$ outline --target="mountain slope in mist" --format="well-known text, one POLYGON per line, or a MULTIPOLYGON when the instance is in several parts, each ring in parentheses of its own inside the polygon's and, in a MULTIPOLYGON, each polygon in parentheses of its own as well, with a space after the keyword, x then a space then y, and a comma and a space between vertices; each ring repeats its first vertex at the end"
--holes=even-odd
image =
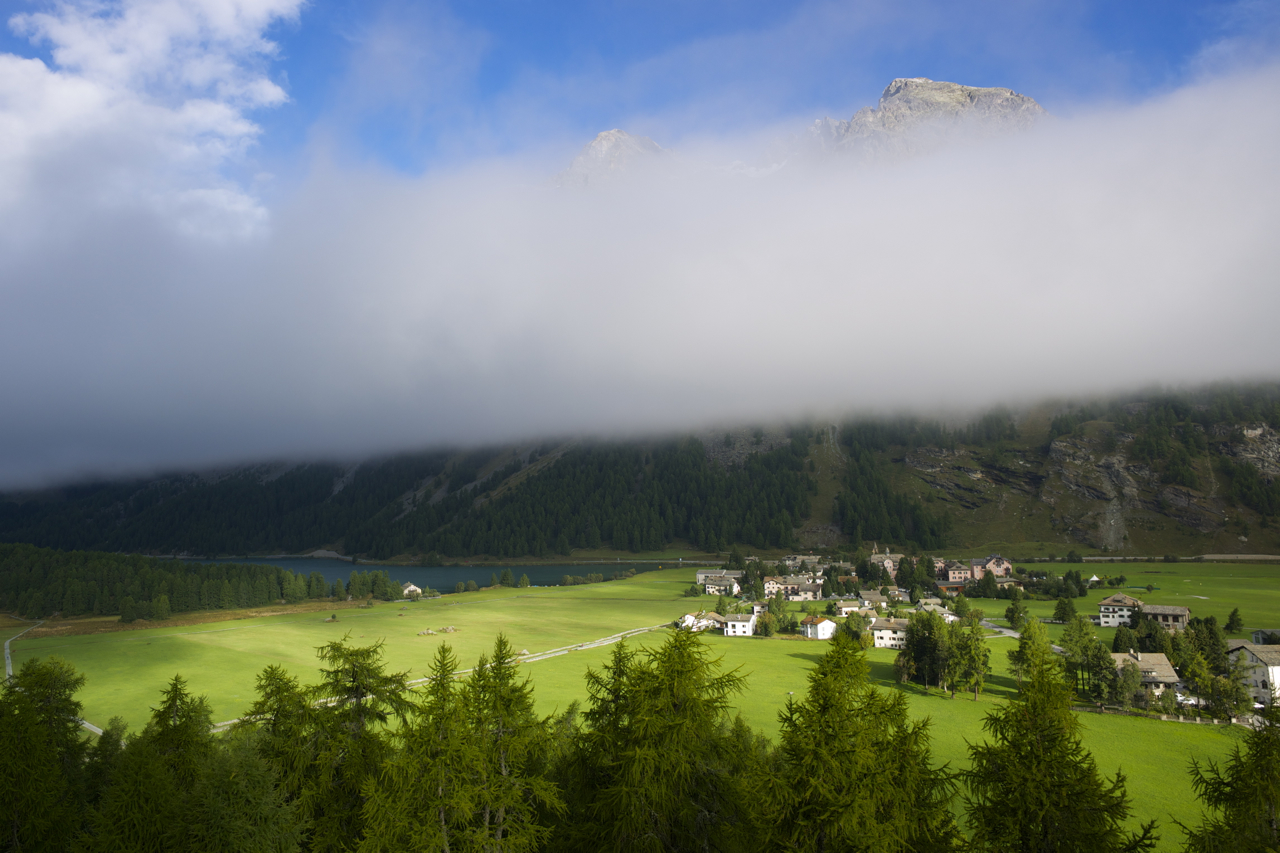
POLYGON ((820 152, 832 152, 869 161, 919 154, 943 146, 949 141, 966 136, 983 136, 1030 128, 1047 114, 1034 99, 1005 88, 981 88, 923 78, 899 78, 891 82, 882 93, 877 106, 860 108, 848 121, 818 120, 810 128, 797 153, 811 155, 820 152))
MULTIPOLYGON (((861 107, 847 122, 826 117, 815 121, 805 131, 775 142, 765 157, 762 169, 731 168, 737 173, 768 174, 792 162, 820 163, 832 158, 846 162, 869 164, 927 153, 963 139, 975 139, 1031 128, 1048 113, 1032 98, 1006 88, 976 87, 919 77, 894 79, 884 90, 876 106, 861 107)), ((606 185, 619 179, 669 167, 677 163, 672 154, 649 138, 615 129, 599 133, 553 181, 559 187, 584 187, 606 185)))
POLYGON ((595 443, 575 441, 403 455, 348 465, 324 463, 261 465, 0 497, 0 540, 67 548, 208 555, 298 553, 324 548, 376 559, 543 558, 660 551, 673 547, 716 553, 736 544, 763 552, 797 548, 858 548, 873 542, 935 553, 995 547, 1026 555, 1089 549, 1118 556, 1280 552, 1280 386, 1177 394, 1151 394, 1099 403, 1041 406, 1017 417, 1000 410, 960 428, 920 419, 853 421, 840 425, 733 430, 677 440, 595 443))

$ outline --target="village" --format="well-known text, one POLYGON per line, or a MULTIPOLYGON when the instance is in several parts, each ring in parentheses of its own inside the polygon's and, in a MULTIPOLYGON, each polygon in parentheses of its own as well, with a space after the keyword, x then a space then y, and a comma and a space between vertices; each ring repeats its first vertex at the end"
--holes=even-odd
MULTIPOLYGON (((853 564, 793 554, 771 562, 743 557, 742 568, 724 566, 697 571, 696 585, 703 594, 718 596, 717 612, 703 610, 686 614, 674 624, 677 629, 746 638, 773 631, 761 629, 768 614, 780 612, 780 603, 802 603, 803 617, 793 626, 795 635, 812 640, 830 640, 845 621, 856 626, 856 633, 870 638, 864 645, 879 649, 905 650, 911 621, 918 614, 936 614, 948 625, 968 616, 968 598, 983 598, 983 588, 1016 600, 1025 586, 1009 560, 998 554, 967 560, 933 559, 927 591, 921 587, 921 559, 886 551, 869 557, 858 575, 853 564)), ((1256 711, 1280 701, 1280 629, 1254 630, 1250 640, 1232 639, 1225 643, 1231 670, 1256 711)), ((1096 627, 1131 631, 1146 619, 1170 635, 1187 630, 1192 618, 1190 607, 1148 604, 1119 590, 1099 599, 1096 613, 1082 614, 1096 627)), ((1158 699, 1168 692, 1181 704, 1201 705, 1166 653, 1118 647, 1110 653, 1118 673, 1128 664, 1137 670, 1141 689, 1158 699)), ((1017 632, 981 618, 982 627, 1013 638, 1017 632)), ((1095 575, 1085 581, 1091 589, 1105 589, 1107 582, 1095 575)))

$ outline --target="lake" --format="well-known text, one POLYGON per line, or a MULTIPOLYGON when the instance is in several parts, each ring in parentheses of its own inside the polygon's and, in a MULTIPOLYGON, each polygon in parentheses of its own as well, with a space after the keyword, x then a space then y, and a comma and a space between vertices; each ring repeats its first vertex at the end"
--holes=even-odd
MULTIPOLYGON (((493 575, 501 576, 504 567, 447 566, 438 567, 392 566, 363 562, 355 566, 350 562, 332 558, 249 558, 206 560, 190 560, 194 562, 273 565, 298 573, 321 572, 329 583, 340 578, 346 584, 352 571, 385 570, 396 583, 411 582, 424 590, 429 587, 442 592, 452 592, 457 582, 473 581, 480 586, 487 585, 493 575)), ((681 564, 677 561, 660 563, 634 563, 622 562, 594 564, 509 566, 516 580, 523 574, 527 574, 533 586, 555 586, 565 574, 585 576, 589 573, 599 573, 608 578, 616 571, 627 567, 640 568, 671 567, 681 564)))

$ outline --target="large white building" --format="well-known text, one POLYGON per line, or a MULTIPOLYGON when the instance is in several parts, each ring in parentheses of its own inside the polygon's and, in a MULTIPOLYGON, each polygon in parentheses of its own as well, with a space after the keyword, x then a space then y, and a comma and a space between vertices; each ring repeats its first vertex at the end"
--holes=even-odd
POLYGON ((908 620, 883 618, 874 620, 869 627, 873 637, 875 648, 881 648, 904 649, 905 644, 908 620))
POLYGON ((1142 607, 1143 602, 1123 593, 1116 593, 1099 601, 1099 626, 1104 627, 1116 627, 1130 625, 1133 613, 1142 607))
POLYGON ((753 636, 757 618, 755 614, 732 614, 724 617, 724 636, 753 636))
POLYGON ((1243 680, 1254 701, 1266 705, 1280 700, 1280 645, 1261 645, 1250 643, 1233 642, 1229 655, 1239 660, 1244 666, 1243 680))

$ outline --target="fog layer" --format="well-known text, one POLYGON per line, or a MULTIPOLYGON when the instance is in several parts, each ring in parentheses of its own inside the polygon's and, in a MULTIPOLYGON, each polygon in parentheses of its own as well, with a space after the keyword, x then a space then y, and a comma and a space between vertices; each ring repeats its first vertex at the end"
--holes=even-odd
POLYGON ((544 170, 506 160, 413 179, 316 163, 305 183, 269 210, 201 197, 185 207, 86 199, 61 182, 72 163, 52 154, 24 171, 0 207, 0 487, 78 476, 287 456, 348 455, 442 443, 474 443, 567 433, 624 434, 718 423, 913 407, 966 408, 1053 394, 1099 392, 1144 384, 1274 376, 1280 371, 1280 239, 1280 71, 1272 67, 1203 83, 1140 105, 1046 122, 1035 130, 874 168, 788 167, 767 177, 745 178, 706 165, 741 149, 740 140, 702 141, 698 163, 591 192, 555 190, 544 170))

